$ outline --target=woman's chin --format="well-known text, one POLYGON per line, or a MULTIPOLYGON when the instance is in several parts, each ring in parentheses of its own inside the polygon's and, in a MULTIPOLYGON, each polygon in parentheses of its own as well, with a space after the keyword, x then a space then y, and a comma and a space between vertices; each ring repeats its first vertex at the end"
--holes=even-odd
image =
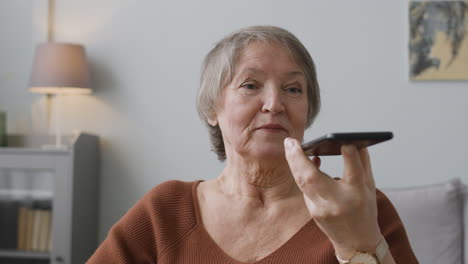
POLYGON ((285 159, 285 154, 284 147, 282 146, 280 147, 269 147, 271 148, 265 147, 261 147, 255 150, 252 154, 252 155, 254 158, 263 159, 285 159))

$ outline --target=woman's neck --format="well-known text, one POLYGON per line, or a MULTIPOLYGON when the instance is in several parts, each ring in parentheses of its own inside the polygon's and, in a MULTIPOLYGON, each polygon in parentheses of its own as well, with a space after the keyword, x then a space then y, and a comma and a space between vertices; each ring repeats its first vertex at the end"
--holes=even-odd
POLYGON ((292 197, 301 194, 300 190, 295 182, 288 165, 286 159, 263 160, 253 159, 247 159, 240 157, 227 159, 227 165, 220 175, 216 180, 218 188, 223 194, 237 200, 242 200, 251 203, 256 206, 264 207, 268 207, 270 203, 292 197))

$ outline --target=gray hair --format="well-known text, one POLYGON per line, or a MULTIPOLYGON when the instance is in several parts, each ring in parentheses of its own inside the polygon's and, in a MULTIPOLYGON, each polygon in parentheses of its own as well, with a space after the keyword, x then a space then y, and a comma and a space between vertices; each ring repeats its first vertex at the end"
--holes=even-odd
POLYGON ((308 51, 303 45, 293 34, 286 30, 275 26, 251 26, 234 32, 220 40, 210 52, 206 55, 201 68, 201 74, 200 85, 198 90, 196 106, 201 120, 204 121, 208 128, 213 151, 217 154, 219 160, 224 161, 226 156, 222 133, 218 124, 213 126, 208 122, 215 117, 215 112, 219 103, 219 98, 224 88, 231 82, 235 72, 239 57, 241 56, 245 48, 252 42, 261 42, 267 44, 275 43, 280 45, 290 52, 298 65, 304 71, 307 83, 308 107, 308 113, 307 128, 312 124, 320 109, 320 95, 316 72, 314 63, 308 51))

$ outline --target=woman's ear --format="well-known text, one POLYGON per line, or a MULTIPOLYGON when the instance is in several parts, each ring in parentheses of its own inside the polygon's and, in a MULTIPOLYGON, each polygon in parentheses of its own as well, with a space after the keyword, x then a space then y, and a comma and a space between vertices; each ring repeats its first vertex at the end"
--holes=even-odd
POLYGON ((207 112, 207 120, 208 124, 214 127, 218 125, 217 113, 216 110, 212 109, 208 114, 207 112))
POLYGON ((208 118, 207 122, 212 126, 214 127, 218 125, 218 121, 216 117, 217 116, 210 118, 208 118))

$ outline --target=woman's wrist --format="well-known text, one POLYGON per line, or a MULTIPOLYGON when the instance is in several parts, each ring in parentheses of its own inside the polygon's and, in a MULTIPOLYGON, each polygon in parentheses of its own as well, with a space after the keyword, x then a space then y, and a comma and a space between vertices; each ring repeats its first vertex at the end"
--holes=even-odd
POLYGON ((378 245, 381 240, 386 238, 384 238, 381 234, 375 239, 364 241, 357 241, 353 243, 346 243, 346 245, 342 245, 335 243, 332 242, 333 246, 335 250, 335 255, 340 259, 344 260, 348 260, 354 255, 358 252, 375 253, 378 245))

